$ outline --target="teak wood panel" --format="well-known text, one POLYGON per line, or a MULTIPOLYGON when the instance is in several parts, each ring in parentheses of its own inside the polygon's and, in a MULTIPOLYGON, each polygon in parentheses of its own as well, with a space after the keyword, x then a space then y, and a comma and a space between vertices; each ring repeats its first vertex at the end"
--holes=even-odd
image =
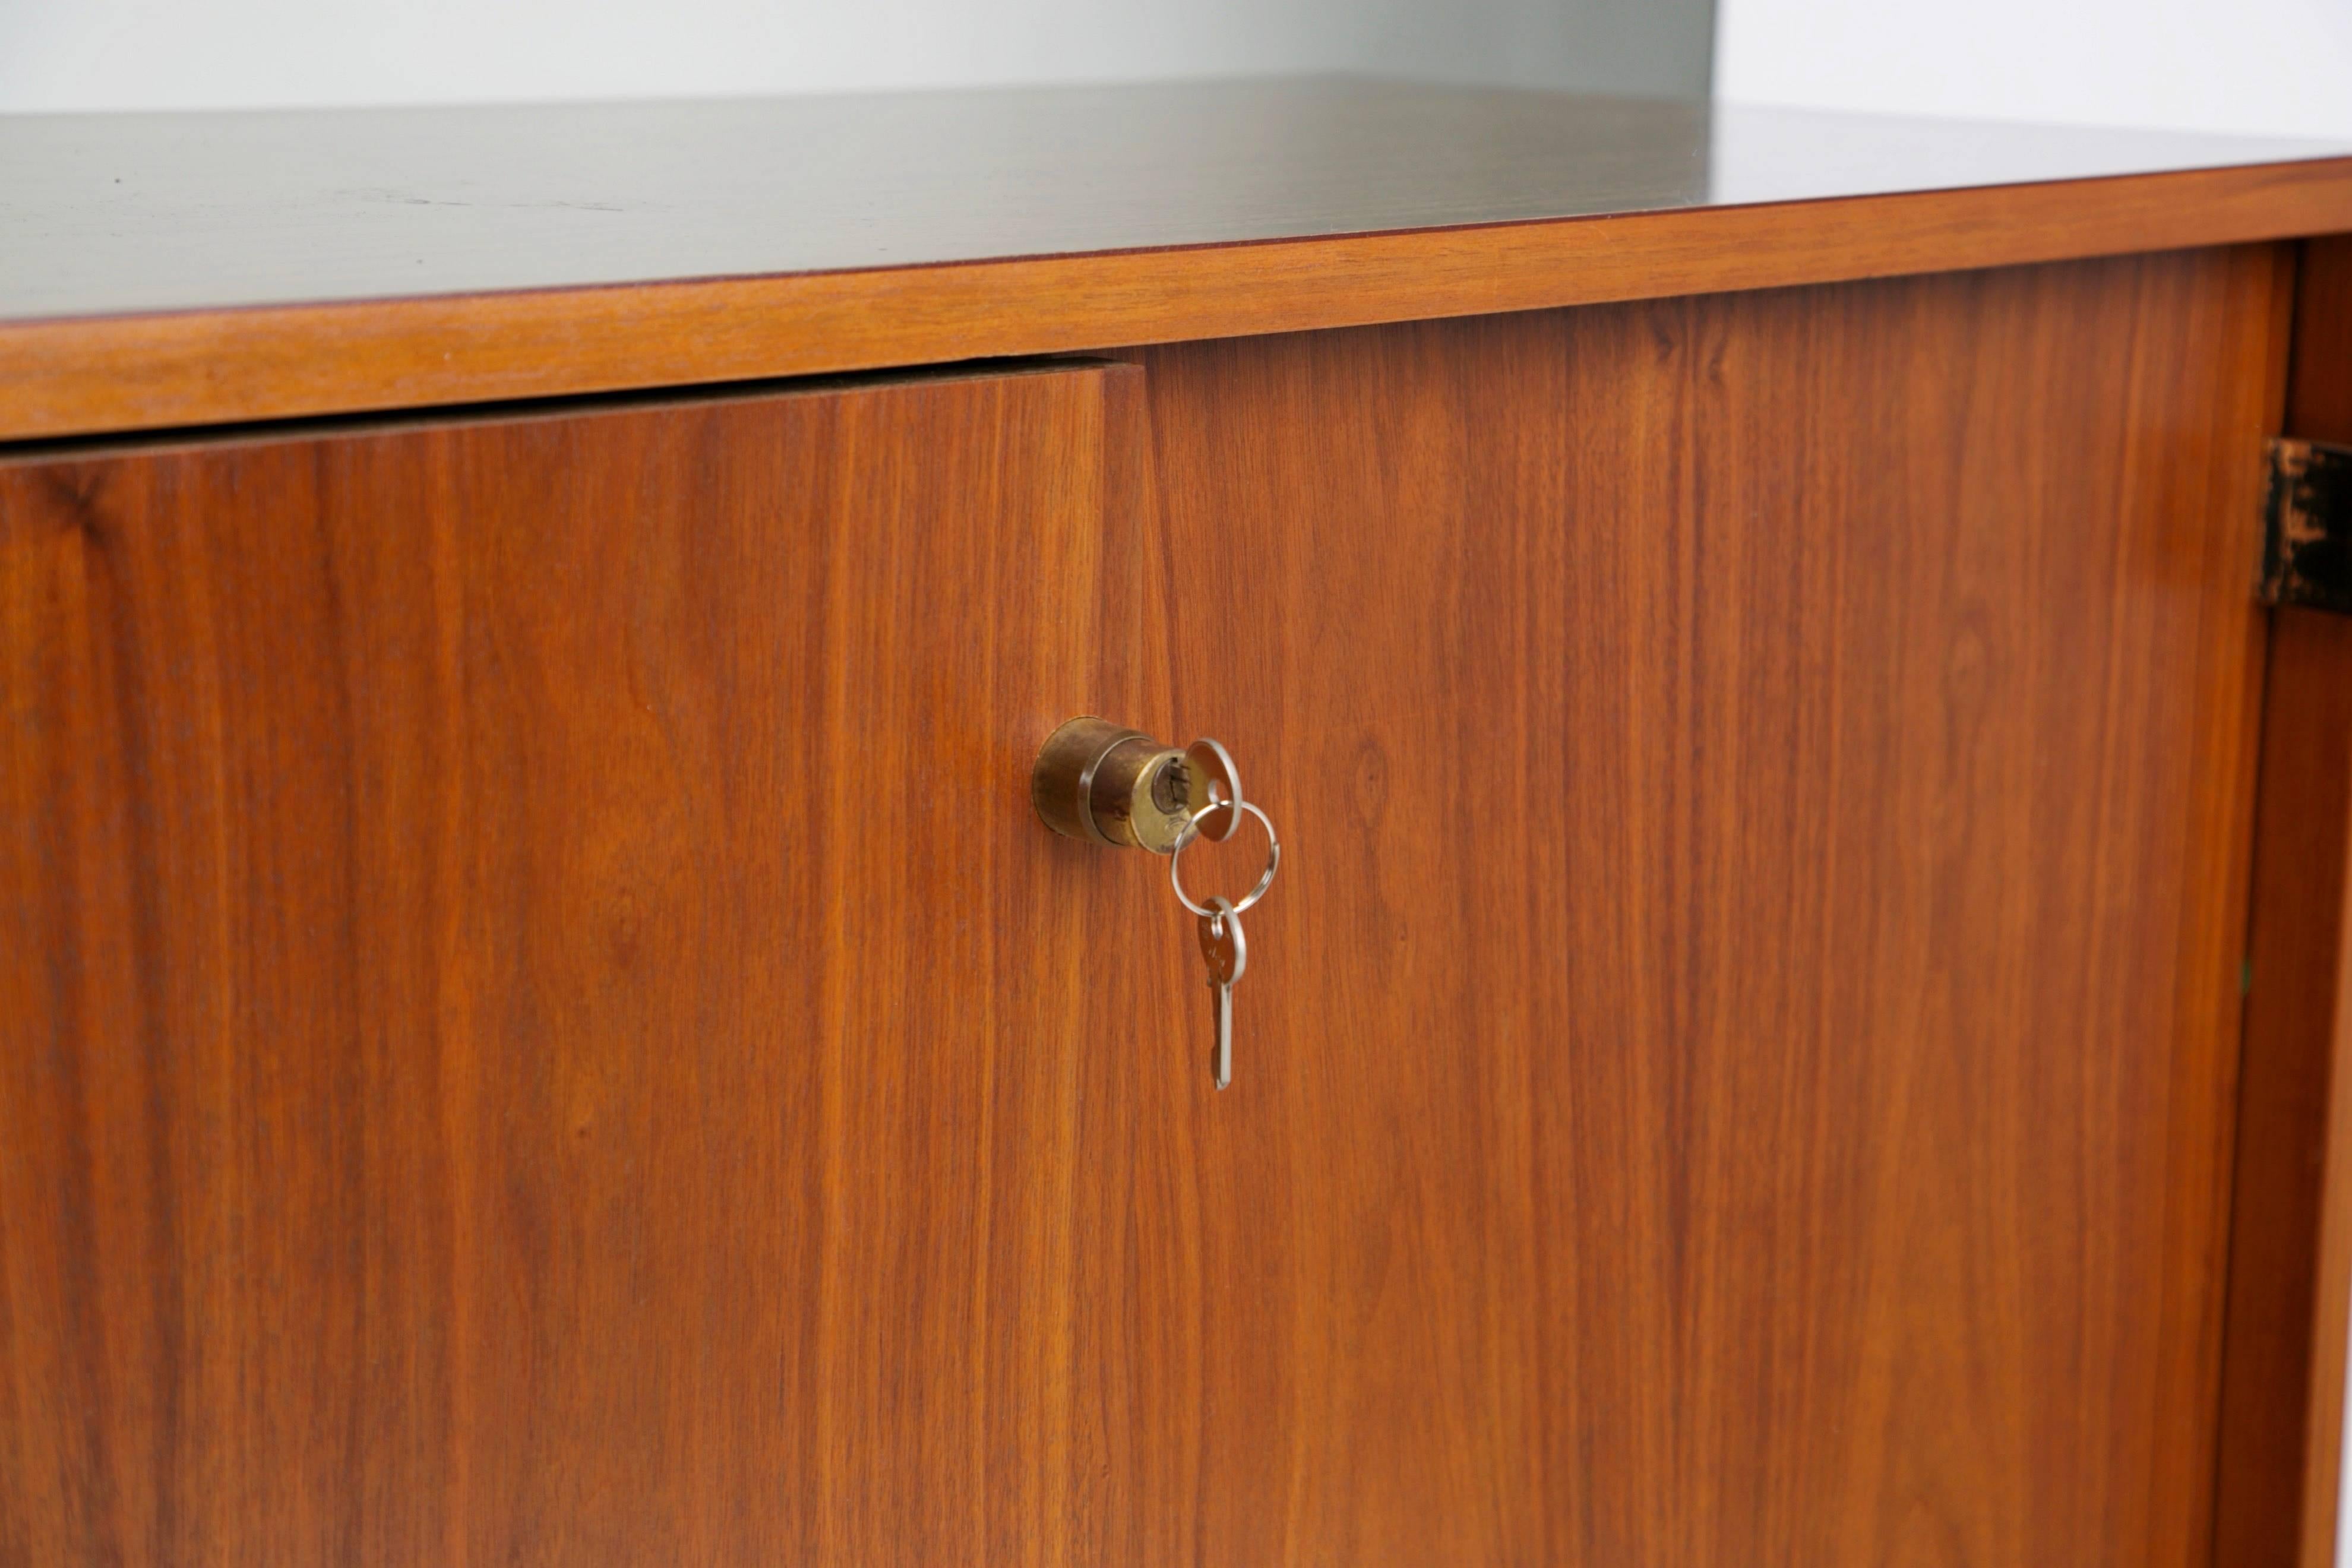
POLYGON ((1133 1359, 1100 1319, 1126 1293, 1094 1143, 1131 1110, 1129 1041, 1173 1011, 1136 1002, 1102 935, 1165 911, 1156 896, 1037 828, 1024 791, 1034 740, 1069 707, 1134 708, 1137 556, 1105 551, 1106 420, 1140 374, 1114 366, 0 468, 0 879, 8 922, 0 969, 0 1563, 907 1563, 1060 1561, 1080 1543, 1106 1365, 1133 1359))
MULTIPOLYGON (((2259 635, 2242 531, 2275 360, 2277 268, 2254 249, 1188 346, 1101 368, 24 462, 0 471, 8 944, 0 1002, 31 1026, 0 1078, 1 1552, 16 1559, 1713 1563, 2191 1563, 2207 1536, 2259 635), (1054 840, 1027 814, 1027 757, 1054 721, 1083 710, 1227 741, 1286 835, 1284 878, 1252 919, 1231 1091, 1210 1091, 1200 961, 1155 861, 1054 840)), ((1202 880, 1246 876, 1244 845, 1198 852, 1202 880)))
POLYGON ((1235 1085, 1195 1126, 1198 1237, 1172 1214, 1158 1252, 1198 1247, 1203 1426, 1198 1533, 1137 1534, 1129 1560, 1620 1563, 2184 1563, 2206 1551, 2261 619, 2249 595, 2249 515, 2275 383, 2278 269, 2257 249, 1172 349, 1146 356, 1168 546, 1176 711, 1226 741, 1285 829, 1285 879, 1249 922, 1253 964, 1238 993, 1235 1085))
MULTIPOLYGON (((2217 1568, 2326 1568, 2336 1560, 2352 1238, 2352 1077, 2344 1068, 2352 1026, 2346 995, 2352 890, 2352 621, 2319 611, 2283 607, 2272 626, 2265 694, 2233 1206, 2214 1561, 2217 1568)), ((2285 434, 2315 440, 2352 441, 2352 237, 2304 246, 2294 302, 2291 363, 2280 426, 2285 434)))

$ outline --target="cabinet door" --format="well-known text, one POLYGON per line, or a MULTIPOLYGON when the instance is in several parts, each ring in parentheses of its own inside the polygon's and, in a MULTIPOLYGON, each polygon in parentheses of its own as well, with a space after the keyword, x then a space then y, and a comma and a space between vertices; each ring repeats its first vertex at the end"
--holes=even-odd
POLYGON ((1199 1507, 1158 1562, 1828 1565, 2202 1563, 2210 1528, 2263 617, 2251 595, 2263 441, 2278 416, 2285 275, 2257 248, 1158 349, 1146 361, 1172 582, 1174 707, 1216 731, 1284 828, 1284 878, 1251 919, 1231 1091, 1201 1107, 1190 1173, 1198 1219, 1139 1205, 1152 1286, 1198 1324, 1199 1507))
POLYGON ((1025 804, 1035 742, 1068 712, 1140 710, 1138 592, 1151 564, 1118 506, 1108 430, 1133 404, 1133 368, 1076 367, 23 459, 0 466, 0 1563, 944 1563, 1065 1558, 1082 1545, 1080 1439, 1103 1423, 1104 1300, 1128 1289, 1092 1239, 1129 1220, 1089 1168, 1125 1106, 1137 1020, 1170 1010, 1127 992, 1120 929, 1160 899, 1041 830, 1025 804))

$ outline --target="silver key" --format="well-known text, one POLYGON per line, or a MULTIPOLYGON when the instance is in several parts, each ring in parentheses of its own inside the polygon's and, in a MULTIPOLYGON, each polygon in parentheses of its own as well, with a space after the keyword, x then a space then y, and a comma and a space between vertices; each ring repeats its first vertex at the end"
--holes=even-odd
POLYGON ((1229 1085, 1231 1075, 1232 986, 1242 977, 1246 968, 1247 948, 1240 916, 1230 900, 1221 897, 1208 900, 1209 913, 1198 918, 1199 941, 1209 969, 1209 984, 1213 993, 1215 1029, 1212 1070, 1213 1087, 1220 1091, 1229 1085))
POLYGON ((1228 751, 1215 739, 1205 737, 1195 740, 1185 752, 1185 763, 1192 775, 1202 782, 1211 804, 1193 818, 1198 833, 1214 842, 1228 841, 1239 827, 1244 815, 1238 805, 1243 799, 1236 767, 1228 751))

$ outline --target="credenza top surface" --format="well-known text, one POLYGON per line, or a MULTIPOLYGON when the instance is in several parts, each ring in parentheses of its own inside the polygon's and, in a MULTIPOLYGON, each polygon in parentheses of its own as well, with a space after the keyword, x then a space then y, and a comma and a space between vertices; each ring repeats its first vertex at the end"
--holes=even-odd
POLYGON ((601 104, 0 117, 0 320, 13 321, 911 267, 1732 207, 2291 163, 2352 154, 2352 146, 2201 135, 1893 119, 1546 92, 1334 79, 601 104))
POLYGON ((0 442, 852 372, 2261 242, 2352 230, 2352 145, 1875 118, 1521 90, 1324 79, 754 100, 390 110, 0 117, 0 442))

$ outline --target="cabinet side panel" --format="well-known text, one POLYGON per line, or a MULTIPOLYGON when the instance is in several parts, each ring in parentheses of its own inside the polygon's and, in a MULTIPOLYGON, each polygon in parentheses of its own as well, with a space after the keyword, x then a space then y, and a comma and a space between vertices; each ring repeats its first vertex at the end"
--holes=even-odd
MULTIPOLYGON (((2323 1568, 2336 1561, 2346 1352, 2347 1276, 2352 1276, 2352 1079, 2345 1072, 2347 888, 2352 886, 2352 623, 2322 612, 2288 608, 2274 615, 2264 710, 2231 1249, 2214 1562, 2232 1568, 2323 1568)), ((2313 440, 2352 441, 2352 238, 2305 245, 2295 297, 2284 433, 2313 440)))

